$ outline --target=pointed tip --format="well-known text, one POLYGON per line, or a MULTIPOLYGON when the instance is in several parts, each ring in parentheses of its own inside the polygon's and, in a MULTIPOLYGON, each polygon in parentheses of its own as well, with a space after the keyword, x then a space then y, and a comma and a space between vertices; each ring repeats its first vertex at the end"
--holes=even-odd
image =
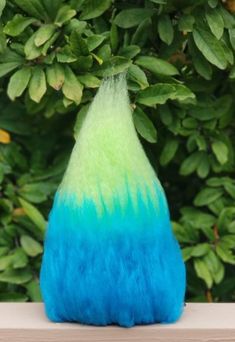
POLYGON ((107 77, 105 77, 102 81, 101 86, 100 88, 104 87, 113 88, 117 88, 121 86, 119 85, 124 85, 122 86, 127 87, 126 80, 126 72, 121 72, 123 73, 119 73, 119 74, 107 77))
POLYGON ((108 97, 111 101, 111 97, 114 101, 120 101, 120 99, 126 99, 128 96, 127 84, 126 77, 126 72, 123 72, 116 75, 104 78, 102 81, 101 85, 97 94, 96 97, 101 98, 101 97, 106 98, 108 97))

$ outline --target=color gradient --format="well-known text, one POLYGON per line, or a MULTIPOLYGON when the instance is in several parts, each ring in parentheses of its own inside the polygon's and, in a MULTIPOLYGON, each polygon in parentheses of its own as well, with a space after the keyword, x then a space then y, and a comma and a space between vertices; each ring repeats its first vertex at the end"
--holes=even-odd
POLYGON ((167 204, 164 192, 147 158, 139 141, 133 124, 125 77, 121 75, 104 81, 90 107, 72 153, 68 167, 63 180, 57 192, 49 219, 40 278, 41 289, 48 317, 55 322, 67 321, 98 325, 117 324, 128 327, 138 324, 148 324, 158 322, 175 322, 182 313, 185 293, 185 269, 179 246, 172 232, 167 204))

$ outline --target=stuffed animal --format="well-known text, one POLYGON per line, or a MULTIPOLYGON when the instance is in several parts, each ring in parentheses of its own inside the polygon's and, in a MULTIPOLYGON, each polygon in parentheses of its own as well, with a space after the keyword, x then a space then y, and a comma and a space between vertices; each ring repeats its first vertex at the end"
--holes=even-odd
POLYGON ((170 221, 168 207, 163 189, 140 144, 134 127, 125 76, 121 75, 104 80, 90 107, 78 137, 62 182, 56 194, 47 229, 40 279, 42 293, 48 318, 55 322, 76 322, 95 325, 117 324, 126 328, 137 324, 168 323, 176 321, 180 316, 183 310, 185 290, 185 268, 178 243, 173 234, 170 221))

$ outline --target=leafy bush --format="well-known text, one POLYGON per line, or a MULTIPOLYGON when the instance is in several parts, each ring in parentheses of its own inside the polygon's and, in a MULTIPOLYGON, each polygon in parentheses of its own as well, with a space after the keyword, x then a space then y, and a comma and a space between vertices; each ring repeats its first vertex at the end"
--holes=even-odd
POLYGON ((148 0, 144 1, 104 0, 0 0, 1 25, 0 32, 0 107, 0 209, 0 300, 24 301, 29 300, 40 300, 38 281, 43 239, 47 217, 55 190, 64 172, 69 155, 90 103, 102 78, 126 71, 135 125, 145 149, 167 192, 175 232, 181 244, 188 271, 188 286, 187 299, 196 301, 230 301, 235 299, 235 183, 234 178, 235 162, 234 107, 235 89, 234 85, 235 71, 234 55, 235 47, 235 1, 201 0, 148 0))

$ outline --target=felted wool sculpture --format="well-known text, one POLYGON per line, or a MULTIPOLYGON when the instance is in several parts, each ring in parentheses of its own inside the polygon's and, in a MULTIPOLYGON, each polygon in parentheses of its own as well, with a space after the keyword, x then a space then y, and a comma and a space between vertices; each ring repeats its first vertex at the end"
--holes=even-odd
POLYGON ((164 192, 149 162, 139 141, 133 124, 125 77, 121 75, 104 81, 101 86, 90 107, 73 150, 68 167, 54 200, 53 208, 50 214, 45 244, 40 280, 42 293, 48 317, 53 321, 60 322, 66 321, 97 325, 117 324, 121 326, 130 327, 136 324, 148 324, 158 322, 170 323, 176 321, 182 313, 185 293, 185 269, 179 246, 172 232, 167 204, 164 192))

